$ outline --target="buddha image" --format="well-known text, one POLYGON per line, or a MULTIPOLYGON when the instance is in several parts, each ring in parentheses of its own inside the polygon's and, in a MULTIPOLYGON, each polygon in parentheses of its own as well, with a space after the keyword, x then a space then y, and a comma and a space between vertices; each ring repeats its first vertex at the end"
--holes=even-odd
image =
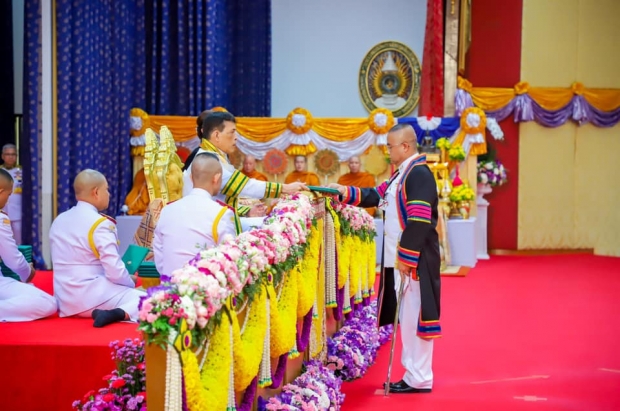
POLYGON ((380 108, 384 108, 395 111, 403 107, 406 103, 413 89, 412 84, 411 68, 409 66, 405 57, 396 51, 387 51, 380 54, 371 65, 370 75, 371 91, 371 97, 376 107, 380 108))

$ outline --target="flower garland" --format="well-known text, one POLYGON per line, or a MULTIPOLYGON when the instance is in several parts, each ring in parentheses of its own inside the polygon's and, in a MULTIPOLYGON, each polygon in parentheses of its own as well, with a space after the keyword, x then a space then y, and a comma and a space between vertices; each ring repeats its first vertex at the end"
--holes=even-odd
POLYGON ((271 357, 275 358, 291 351, 295 343, 297 328, 296 329, 297 319, 298 291, 298 276, 295 274, 291 275, 287 275, 283 281, 277 303, 277 312, 279 316, 278 322, 281 326, 276 330, 272 321, 271 338, 271 357))
MULTIPOLYGON (((312 322, 313 332, 311 338, 310 358, 315 358, 320 357, 323 352, 325 336, 325 260, 323 257, 324 249, 320 246, 319 255, 319 265, 318 270, 317 285, 315 293, 315 301, 313 309, 313 324, 312 322)), ((318 238, 323 239, 324 237, 324 220, 322 219, 317 221, 318 229, 318 238)))
POLYGON ((185 386, 185 402, 188 410, 190 411, 206 409, 208 400, 205 396, 205 391, 202 386, 200 371, 196 355, 190 350, 184 350, 181 354, 183 365, 183 379, 185 386))
POLYGON ((319 255, 322 238, 320 235, 318 225, 313 224, 308 242, 308 247, 304 256, 299 273, 298 299, 297 312, 297 317, 303 317, 312 307, 316 298, 317 278, 319 266, 319 255))
POLYGON ((261 359, 262 343, 265 338, 267 332, 266 323, 266 317, 267 291, 263 286, 259 295, 248 307, 243 327, 240 329, 238 319, 236 313, 231 313, 233 332, 233 346, 235 373, 235 391, 240 392, 246 389, 258 373, 261 359))
POLYGON ((109 346, 112 350, 112 359, 116 362, 117 369, 102 378, 108 386, 97 391, 92 390, 85 394, 82 400, 77 400, 72 403, 72 408, 76 410, 100 410, 109 409, 146 411, 146 393, 144 351, 144 342, 137 339, 127 339, 123 341, 112 341, 109 346))
MULTIPOLYGON (((202 409, 215 410, 225 410, 228 404, 229 376, 232 366, 230 335, 231 327, 231 322, 225 317, 224 319, 211 335, 209 342, 209 348, 204 366, 201 372, 201 383, 205 392, 204 396, 206 404, 202 409)), ((186 386, 200 383, 193 381, 186 380, 186 386)))

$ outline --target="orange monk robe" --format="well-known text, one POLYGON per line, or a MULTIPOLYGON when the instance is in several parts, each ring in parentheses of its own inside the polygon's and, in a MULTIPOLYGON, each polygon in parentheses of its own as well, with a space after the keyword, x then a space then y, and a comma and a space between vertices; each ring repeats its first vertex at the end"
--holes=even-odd
POLYGON ((307 185, 316 186, 320 186, 320 182, 319 178, 315 173, 307 172, 299 172, 295 170, 288 174, 285 180, 285 184, 288 184, 296 182, 301 182, 307 185))
POLYGON ((253 171, 249 173, 242 170, 241 171, 242 173, 248 177, 256 180, 268 182, 270 180, 265 175, 260 172, 256 170, 253 170, 253 171))
POLYGON ((132 188, 125 200, 125 204, 129 207, 128 215, 140 215, 144 214, 149 204, 150 200, 147 186, 144 171, 144 169, 140 169, 135 175, 132 188))
MULTIPOLYGON (((350 172, 339 177, 337 184, 348 186, 353 186, 363 188, 371 188, 376 187, 375 179, 373 175, 369 173, 365 172, 361 172, 353 173, 350 172)), ((371 216, 374 216, 376 212, 376 206, 371 208, 364 208, 371 216)))

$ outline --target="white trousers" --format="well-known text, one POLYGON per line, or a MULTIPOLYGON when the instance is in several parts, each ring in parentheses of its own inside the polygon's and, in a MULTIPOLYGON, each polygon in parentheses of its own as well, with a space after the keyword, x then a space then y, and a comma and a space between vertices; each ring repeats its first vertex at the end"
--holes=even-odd
POLYGON ((109 300, 93 308, 78 314, 75 316, 90 318, 93 310, 97 309, 104 310, 111 310, 116 308, 120 308, 128 314, 131 321, 137 322, 139 313, 138 306, 140 297, 146 295, 146 292, 138 289, 127 288, 126 290, 119 293, 109 300))
POLYGON ((18 221, 11 221, 11 226, 13 233, 14 238, 17 245, 21 245, 22 243, 22 224, 21 220, 16 220, 18 221))
POLYGON ((0 321, 7 322, 19 322, 36 320, 50 316, 57 312, 57 303, 54 297, 35 287, 34 285, 20 282, 10 278, 0 277, 0 321))
MULTIPOLYGON (((420 312, 421 301, 419 281, 415 281, 408 277, 403 297, 400 305, 399 320, 402 345, 401 362, 406 371, 403 380, 408 385, 412 387, 425 389, 432 388, 433 382, 432 362, 433 348, 433 340, 426 340, 417 336, 417 329, 420 312)), ((396 295, 398 296, 400 285, 400 274, 398 270, 394 269, 396 295)))

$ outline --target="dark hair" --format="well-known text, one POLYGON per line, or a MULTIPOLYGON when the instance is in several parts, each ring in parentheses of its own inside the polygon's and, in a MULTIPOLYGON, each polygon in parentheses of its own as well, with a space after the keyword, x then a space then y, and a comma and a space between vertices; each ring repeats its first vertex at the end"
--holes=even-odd
POLYGON ((224 124, 226 121, 236 123, 235 117, 231 113, 227 112, 211 112, 210 114, 206 115, 202 122, 202 133, 201 138, 209 140, 210 137, 214 130, 223 131, 224 127, 224 124))
POLYGON ((196 122, 197 126, 197 136, 202 139, 202 128, 204 120, 207 116, 213 113, 211 110, 203 110, 197 118, 196 122))
POLYGON ((9 172, 2 168, 0 168, 0 179, 4 180, 7 182, 13 183, 14 181, 13 177, 12 176, 9 172))

